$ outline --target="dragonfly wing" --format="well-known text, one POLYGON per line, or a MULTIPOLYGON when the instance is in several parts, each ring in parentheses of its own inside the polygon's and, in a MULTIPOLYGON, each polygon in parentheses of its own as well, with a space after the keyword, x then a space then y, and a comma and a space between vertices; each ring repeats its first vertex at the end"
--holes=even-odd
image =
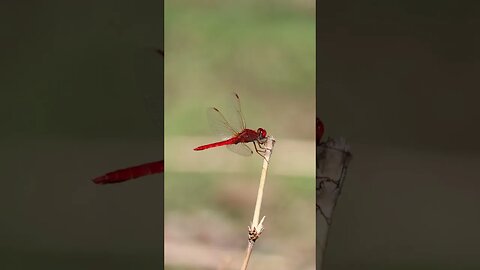
POLYGON ((222 140, 230 138, 234 136, 239 133, 239 131, 230 125, 225 117, 217 108, 212 107, 207 110, 207 117, 209 121, 210 126, 215 135, 222 139, 222 140))
POLYGON ((246 128, 246 124, 241 108, 241 104, 240 99, 237 93, 233 93, 232 96, 233 105, 231 106, 234 108, 233 112, 230 112, 234 115, 229 115, 229 116, 232 121, 232 125, 240 131, 245 129, 246 128))
POLYGON ((142 48, 135 50, 133 59, 136 59, 133 63, 133 77, 135 84, 135 89, 138 89, 139 94, 143 97, 143 102, 148 119, 152 121, 155 126, 163 130, 164 124, 164 97, 162 88, 164 83, 163 76, 158 76, 159 72, 163 72, 164 65, 163 61, 163 57, 159 56, 155 51, 157 48, 152 48, 148 47, 146 48, 142 48))
POLYGON ((253 154, 253 152, 249 146, 243 143, 238 143, 240 144, 235 144, 227 145, 227 148, 231 151, 235 153, 239 154, 243 156, 249 156, 253 154))

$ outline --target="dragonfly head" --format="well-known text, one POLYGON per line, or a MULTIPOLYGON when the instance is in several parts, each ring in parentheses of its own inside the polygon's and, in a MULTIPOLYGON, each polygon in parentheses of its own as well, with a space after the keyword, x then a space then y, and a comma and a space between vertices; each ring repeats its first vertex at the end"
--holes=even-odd
POLYGON ((262 139, 266 137, 267 135, 267 134, 266 130, 262 128, 258 128, 257 130, 257 134, 260 140, 261 139, 262 139))

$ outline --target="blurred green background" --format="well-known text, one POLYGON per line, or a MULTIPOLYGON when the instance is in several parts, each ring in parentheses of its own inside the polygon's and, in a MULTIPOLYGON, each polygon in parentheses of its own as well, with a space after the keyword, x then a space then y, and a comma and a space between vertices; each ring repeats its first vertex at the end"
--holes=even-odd
POLYGON ((251 263, 251 269, 315 269, 315 210, 314 205, 315 147, 314 143, 315 103, 315 1, 243 1, 165 1, 165 158, 166 162, 165 185, 165 269, 239 269, 247 243, 247 227, 252 219, 262 160, 258 155, 246 158, 228 151, 225 147, 198 152, 193 151, 194 147, 219 140, 210 131, 206 113, 207 108, 214 106, 228 113, 232 91, 239 93, 247 126, 252 129, 262 127, 277 139, 269 170, 261 216, 266 214, 265 231, 255 248, 251 263))

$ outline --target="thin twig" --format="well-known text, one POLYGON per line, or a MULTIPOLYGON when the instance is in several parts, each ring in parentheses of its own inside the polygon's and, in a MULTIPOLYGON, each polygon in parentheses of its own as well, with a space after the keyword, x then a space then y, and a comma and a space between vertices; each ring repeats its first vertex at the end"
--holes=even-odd
POLYGON ((265 184, 266 180, 266 176, 268 168, 270 157, 272 153, 275 142, 274 138, 268 135, 265 145, 266 152, 265 153, 262 171, 258 190, 256 203, 253 217, 252 221, 251 226, 248 226, 248 244, 245 257, 242 265, 241 270, 246 270, 249 262, 255 241, 257 240, 264 229, 263 224, 265 216, 259 221, 261 207, 262 203, 265 184))
POLYGON ((341 193, 349 163, 352 157, 349 147, 343 138, 335 139, 329 138, 326 142, 320 143, 317 147, 317 161, 316 190, 317 230, 317 269, 322 269, 324 261, 324 257, 328 242, 328 232, 332 221, 333 213, 339 197, 341 193))

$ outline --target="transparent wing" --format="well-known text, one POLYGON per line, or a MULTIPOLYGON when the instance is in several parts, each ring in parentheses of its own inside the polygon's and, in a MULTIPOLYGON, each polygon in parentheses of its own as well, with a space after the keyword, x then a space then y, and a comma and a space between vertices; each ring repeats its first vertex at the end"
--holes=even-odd
POLYGON ((233 94, 232 92, 232 106, 233 110, 231 110, 231 115, 229 115, 230 118, 232 122, 232 126, 234 126, 237 130, 241 131, 245 129, 246 128, 246 124, 241 108, 241 104, 240 99, 238 94, 234 92, 233 94))
POLYGON ((134 58, 135 60, 132 65, 134 70, 133 77, 135 83, 135 87, 143 99, 143 101, 147 115, 159 129, 163 129, 164 123, 164 98, 163 87, 164 83, 163 76, 157 76, 163 73, 164 65, 163 57, 157 54, 155 47, 143 47, 134 49, 134 58))
POLYGON ((217 108, 212 107, 207 110, 207 117, 211 128, 215 136, 217 136, 221 139, 227 139, 232 137, 238 134, 239 130, 236 129, 230 125, 225 117, 217 108))
POLYGON ((249 156, 253 154, 253 152, 249 146, 244 143, 241 143, 237 144, 227 145, 227 148, 231 151, 235 153, 239 154, 243 156, 249 156))

